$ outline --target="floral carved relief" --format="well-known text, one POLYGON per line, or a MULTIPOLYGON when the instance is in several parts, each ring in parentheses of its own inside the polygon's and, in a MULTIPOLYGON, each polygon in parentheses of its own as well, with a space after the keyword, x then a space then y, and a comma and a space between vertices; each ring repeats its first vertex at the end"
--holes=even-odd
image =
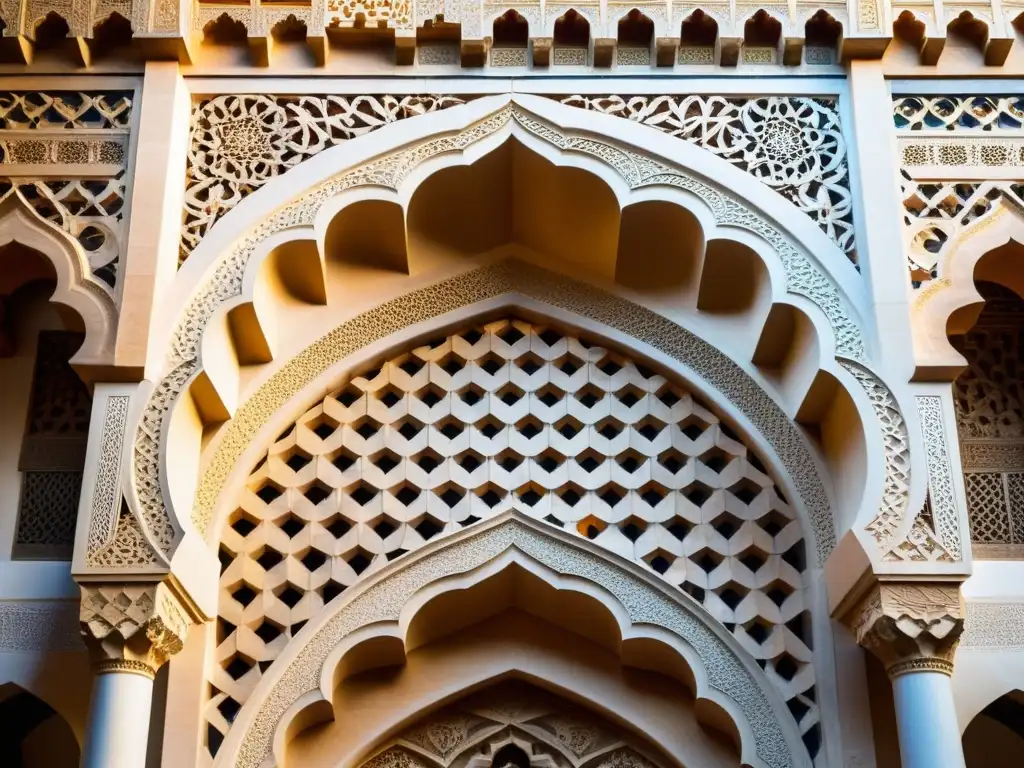
POLYGON ((214 224, 246 197, 272 179, 320 152, 399 120, 465 103, 465 98, 439 95, 391 96, 302 96, 225 95, 196 101, 193 107, 187 170, 185 208, 179 259, 184 261, 214 224))
POLYGON ((845 147, 836 100, 802 97, 765 97, 753 99, 739 99, 714 96, 609 96, 556 97, 561 103, 623 118, 651 127, 699 146, 737 166, 782 195, 813 220, 843 251, 852 256, 855 247, 851 196, 845 147))

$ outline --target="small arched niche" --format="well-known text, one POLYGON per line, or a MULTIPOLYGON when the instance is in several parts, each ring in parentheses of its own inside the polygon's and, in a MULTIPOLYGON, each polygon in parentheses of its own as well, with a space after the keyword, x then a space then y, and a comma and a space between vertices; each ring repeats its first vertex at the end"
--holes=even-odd
POLYGON ((444 169, 432 175, 415 191, 408 210, 410 272, 415 273, 458 259, 480 255, 512 242, 603 279, 614 278, 619 226, 619 204, 608 185, 592 173, 572 166, 556 166, 513 138, 471 165, 444 169))
POLYGON ((22 768, 78 768, 80 756, 79 746, 71 728, 61 715, 39 698, 14 683, 0 684, 0 752, 5 764, 22 768))
POLYGON ((966 768, 1015 768, 1024 752, 1024 691, 1015 690, 1001 696, 976 715, 962 735, 962 740, 966 768))
POLYGON ((695 286, 704 253, 704 235, 700 224, 692 213, 673 203, 665 201, 647 201, 628 206, 622 210, 619 234, 618 255, 616 263, 615 281, 628 287, 646 292, 676 294, 690 290, 695 286))

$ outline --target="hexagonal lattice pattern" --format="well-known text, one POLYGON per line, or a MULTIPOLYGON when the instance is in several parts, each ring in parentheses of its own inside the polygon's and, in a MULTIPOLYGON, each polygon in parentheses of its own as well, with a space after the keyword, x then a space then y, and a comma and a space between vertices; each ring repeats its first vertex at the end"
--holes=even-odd
POLYGON ((680 384, 595 342, 508 318, 431 341, 348 379, 282 433, 252 472, 221 540, 222 573, 217 652, 208 717, 210 746, 213 751, 263 672, 305 623, 356 580, 432 539, 513 508, 590 540, 652 570, 693 597, 728 628, 761 665, 786 698, 809 743, 818 740, 808 615, 803 593, 804 544, 794 514, 762 463, 731 429, 680 384))

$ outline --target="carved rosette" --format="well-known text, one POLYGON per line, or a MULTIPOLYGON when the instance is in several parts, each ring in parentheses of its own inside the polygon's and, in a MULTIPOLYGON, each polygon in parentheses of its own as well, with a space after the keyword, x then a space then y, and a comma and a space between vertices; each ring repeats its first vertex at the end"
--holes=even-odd
POLYGON ((173 655, 181 650, 190 625, 204 621, 205 617, 174 581, 150 582, 81 584, 80 630, 91 655, 94 669, 97 674, 113 672, 131 672, 153 678, 160 667, 173 655))
POLYGON ((916 671, 935 671, 951 675, 953 670, 953 656, 963 630, 964 614, 958 582, 882 582, 874 585, 864 597, 844 617, 844 622, 860 644, 882 661, 890 678, 916 671))

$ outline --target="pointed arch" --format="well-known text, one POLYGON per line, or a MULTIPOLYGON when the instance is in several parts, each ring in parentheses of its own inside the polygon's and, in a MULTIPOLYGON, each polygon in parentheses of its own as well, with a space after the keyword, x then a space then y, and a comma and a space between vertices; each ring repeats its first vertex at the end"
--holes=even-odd
POLYGON ((679 652, 693 676, 698 700, 709 700, 728 713, 739 734, 743 763, 776 768, 811 765, 791 718, 759 668, 716 623, 681 594, 674 594, 629 564, 512 512, 432 544, 390 565, 334 601, 307 624, 265 676, 237 716, 231 732, 217 756, 215 765, 256 768, 284 747, 292 721, 303 723, 331 716, 328 711, 337 666, 347 649, 368 632, 390 634, 405 643, 408 626, 418 609, 435 595, 468 587, 514 563, 533 572, 554 589, 590 594, 610 607, 622 637, 654 636, 679 652))
POLYGON ((39 217, 15 186, 0 201, 0 248, 12 243, 18 243, 39 253, 52 264, 57 276, 57 285, 51 300, 71 309, 81 317, 85 330, 85 341, 71 362, 80 370, 112 364, 117 322, 116 306, 110 294, 92 275, 88 260, 80 244, 63 231, 39 217))

